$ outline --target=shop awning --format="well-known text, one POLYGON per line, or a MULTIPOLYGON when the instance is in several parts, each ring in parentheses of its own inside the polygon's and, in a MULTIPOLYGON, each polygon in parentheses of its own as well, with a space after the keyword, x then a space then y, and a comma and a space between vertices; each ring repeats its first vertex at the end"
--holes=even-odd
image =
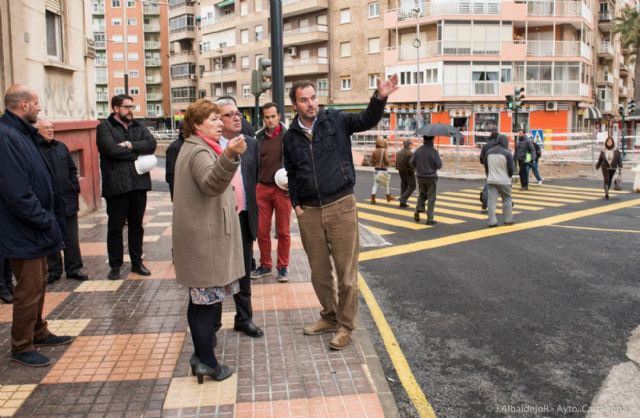
POLYGON ((223 8, 234 4, 235 0, 224 0, 214 4, 219 8, 223 8))
POLYGON ((597 120, 603 119, 602 118, 602 114, 600 110, 596 107, 592 106, 588 106, 584 108, 584 119, 597 120))

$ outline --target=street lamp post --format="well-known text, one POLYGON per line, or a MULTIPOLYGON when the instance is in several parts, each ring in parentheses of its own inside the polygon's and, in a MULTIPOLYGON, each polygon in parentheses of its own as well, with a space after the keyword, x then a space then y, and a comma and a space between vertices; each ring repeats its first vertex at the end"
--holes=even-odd
POLYGON ((420 61, 420 49, 421 45, 420 34, 420 17, 421 13, 420 0, 415 0, 416 7, 412 10, 415 14, 416 20, 416 37, 414 41, 413 40, 413 45, 416 49, 416 75, 417 93, 416 122, 417 128, 420 128, 422 124, 422 119, 420 97, 420 85, 421 83, 419 59, 420 61))

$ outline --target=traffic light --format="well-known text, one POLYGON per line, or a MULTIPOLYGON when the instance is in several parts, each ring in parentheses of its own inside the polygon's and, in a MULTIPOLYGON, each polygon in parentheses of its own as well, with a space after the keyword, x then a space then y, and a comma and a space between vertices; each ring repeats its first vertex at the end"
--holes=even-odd
POLYGON ((634 114, 636 107, 635 102, 634 100, 630 100, 628 106, 628 111, 629 115, 630 115, 634 114))
POLYGON ((513 95, 506 95, 505 98, 506 98, 506 102, 507 110, 511 111, 512 110, 514 109, 514 102, 513 95))
POLYGON ((525 96, 525 89, 526 88, 522 87, 520 89, 516 88, 515 87, 514 94, 514 108, 518 109, 522 107, 523 103, 522 102, 525 96))
POLYGON ((619 113, 622 116, 624 116, 625 112, 624 111, 625 109, 623 104, 619 104, 619 109, 618 107, 619 113))
POLYGON ((259 96, 262 93, 271 88, 271 69, 270 71, 271 64, 271 60, 264 58, 260 58, 258 61, 258 70, 252 70, 251 77, 251 91, 255 96, 259 96))

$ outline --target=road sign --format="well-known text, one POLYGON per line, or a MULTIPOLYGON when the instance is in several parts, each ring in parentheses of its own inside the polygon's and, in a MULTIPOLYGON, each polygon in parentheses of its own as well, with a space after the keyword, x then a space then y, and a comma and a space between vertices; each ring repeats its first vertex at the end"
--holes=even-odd
POLYGON ((542 129, 532 129, 531 132, 531 137, 533 141, 540 143, 544 143, 544 133, 542 129))

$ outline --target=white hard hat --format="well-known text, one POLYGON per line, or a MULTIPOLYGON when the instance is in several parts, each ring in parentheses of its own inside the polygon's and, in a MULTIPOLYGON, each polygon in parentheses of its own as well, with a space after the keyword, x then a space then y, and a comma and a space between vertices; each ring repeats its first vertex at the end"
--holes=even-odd
POLYGON ((157 158, 152 154, 147 155, 140 155, 134 163, 137 173, 141 175, 147 173, 156 166, 157 162, 157 158))
POLYGON ((276 171, 274 178, 275 182, 277 186, 284 190, 288 190, 288 178, 286 170, 284 168, 280 168, 280 169, 276 171))

